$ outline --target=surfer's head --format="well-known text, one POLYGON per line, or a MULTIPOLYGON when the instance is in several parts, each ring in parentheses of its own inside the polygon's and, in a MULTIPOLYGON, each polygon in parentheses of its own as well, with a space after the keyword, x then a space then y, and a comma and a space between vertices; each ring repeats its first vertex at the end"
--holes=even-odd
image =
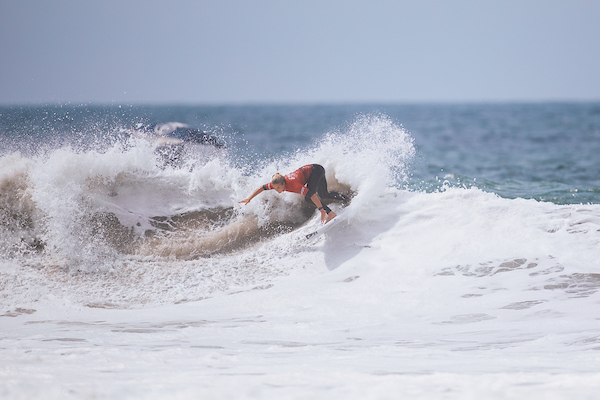
POLYGON ((285 190, 286 181, 285 177, 280 174, 281 173, 277 173, 273 175, 271 183, 273 189, 280 193, 285 190))

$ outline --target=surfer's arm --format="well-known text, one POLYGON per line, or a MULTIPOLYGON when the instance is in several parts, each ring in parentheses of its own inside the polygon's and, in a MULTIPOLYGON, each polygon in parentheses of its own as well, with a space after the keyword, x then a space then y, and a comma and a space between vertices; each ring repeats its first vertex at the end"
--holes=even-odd
POLYGON ((323 207, 323 205, 320 200, 316 193, 314 193, 311 197, 312 202, 315 204, 321 213, 321 219, 322 223, 326 223, 328 218, 327 219, 328 215, 326 211, 323 207))
POLYGON ((265 190, 264 187, 265 186, 262 186, 258 188, 251 194, 251 196, 239 202, 240 203, 248 204, 252 199, 265 190))
POLYGON ((319 198, 315 192, 311 197, 312 202, 315 204, 320 211, 324 212, 322 203, 321 202, 319 198))

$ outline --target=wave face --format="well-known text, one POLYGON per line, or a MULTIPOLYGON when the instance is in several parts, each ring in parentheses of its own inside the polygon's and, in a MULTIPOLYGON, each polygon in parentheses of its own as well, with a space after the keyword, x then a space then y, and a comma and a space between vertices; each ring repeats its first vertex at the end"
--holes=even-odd
MULTIPOLYGON (((303 266, 294 257, 314 251, 314 244, 302 241, 303 233, 317 222, 313 211, 299 195, 265 192, 246 207, 237 203, 277 172, 287 173, 304 164, 318 163, 326 167, 329 189, 346 193, 353 198, 346 211, 349 217, 342 232, 324 242, 325 265, 332 270, 361 251, 378 235, 397 244, 377 250, 382 265, 395 269, 397 261, 436 276, 477 276, 488 280, 500 272, 531 269, 531 287, 586 287, 595 292, 599 214, 597 205, 563 205, 531 200, 505 198, 448 178, 434 190, 414 190, 413 168, 419 157, 412 135, 383 113, 356 114, 352 119, 319 136, 291 139, 305 142, 301 147, 275 155, 257 156, 231 146, 222 150, 200 145, 178 168, 164 162, 155 144, 139 138, 114 134, 116 127, 107 130, 110 140, 99 140, 97 131, 90 140, 96 144, 75 146, 73 139, 60 148, 53 145, 33 156, 9 151, 0 159, 1 255, 10 272, 4 275, 5 284, 19 294, 9 281, 25 274, 39 284, 39 292, 27 290, 27 296, 45 296, 50 282, 54 291, 84 293, 79 301, 86 304, 108 304, 121 307, 199 299, 238 287, 266 284, 303 266), (336 251, 331 242, 345 245, 336 251)), ((262 134, 249 135, 264 148, 262 134)), ((28 300, 7 296, 7 302, 28 300)))
POLYGON ((235 165, 228 150, 200 146, 208 155, 201 163, 198 156, 179 169, 163 163, 156 147, 144 140, 128 137, 100 150, 76 149, 69 146, 51 150, 42 155, 28 157, 14 152, 1 157, 2 240, 0 250, 5 261, 16 266, 13 277, 29 270, 43 292, 51 281, 57 290, 84 292, 102 287, 103 293, 79 299, 86 304, 103 303, 128 307, 142 304, 205 298, 216 290, 229 290, 233 287, 263 283, 296 267, 273 268, 263 262, 270 247, 281 248, 292 247, 292 254, 311 245, 298 242, 298 228, 314 222, 314 212, 300 196, 267 192, 247 206, 241 207, 237 202, 267 181, 275 171, 288 172, 308 163, 320 163, 325 167, 330 190, 343 191, 354 197, 350 211, 358 215, 369 209, 372 201, 385 193, 389 187, 406 176, 406 166, 415 153, 412 138, 386 116, 362 116, 343 131, 329 133, 300 151, 267 161, 254 170, 235 165), (174 280, 195 281, 188 292, 167 282, 174 280), (138 286, 140 279, 157 290, 153 294, 138 286), (249 262, 247 268, 240 269, 240 259, 262 260, 249 262), (186 274, 175 279, 173 272, 186 274))

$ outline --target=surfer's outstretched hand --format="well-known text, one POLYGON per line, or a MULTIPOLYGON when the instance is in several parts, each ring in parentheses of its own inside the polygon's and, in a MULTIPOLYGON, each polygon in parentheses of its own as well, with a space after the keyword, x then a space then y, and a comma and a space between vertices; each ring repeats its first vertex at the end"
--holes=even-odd
POLYGON ((259 194, 265 190, 263 186, 260 186, 247 198, 243 200, 239 201, 239 203, 242 203, 246 205, 255 197, 259 194))

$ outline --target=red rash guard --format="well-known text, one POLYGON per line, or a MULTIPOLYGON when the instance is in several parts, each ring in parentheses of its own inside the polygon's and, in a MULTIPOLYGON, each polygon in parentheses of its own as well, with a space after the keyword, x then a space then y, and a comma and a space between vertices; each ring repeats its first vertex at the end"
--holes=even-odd
MULTIPOLYGON (((285 176, 286 182, 285 191, 297 193, 305 196, 309 189, 305 186, 311 174, 313 165, 306 165, 298 169, 285 176)), ((268 183, 263 185, 263 189, 268 190, 273 190, 272 183, 268 183)))

